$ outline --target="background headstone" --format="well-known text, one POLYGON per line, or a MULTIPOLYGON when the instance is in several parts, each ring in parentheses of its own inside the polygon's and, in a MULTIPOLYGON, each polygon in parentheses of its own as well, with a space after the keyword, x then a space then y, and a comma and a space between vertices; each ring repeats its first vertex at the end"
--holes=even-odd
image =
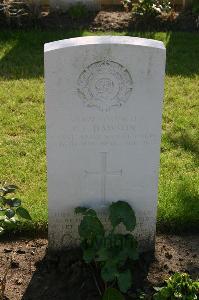
POLYGON ((49 3, 51 10, 64 11, 65 11, 72 5, 78 4, 79 3, 83 3, 88 9, 89 10, 99 10, 101 6, 101 0, 66 0, 49 0, 49 3))
POLYGON ((165 48, 162 42, 151 40, 129 37, 97 37, 93 36, 69 39, 45 44, 45 70, 46 92, 48 180, 49 216, 49 249, 56 249, 66 246, 72 246, 78 242, 78 235, 77 231, 79 219, 74 213, 74 208, 78 206, 85 206, 97 209, 104 223, 109 226, 106 212, 107 205, 113 201, 122 200, 128 201, 135 211, 137 218, 137 224, 135 233, 139 241, 140 251, 153 250, 155 233, 160 146, 162 105, 165 65, 165 48))
MULTIPOLYGON (((100 10, 101 7, 106 6, 112 6, 114 5, 119 6, 117 5, 121 6, 121 0, 34 0, 34 2, 39 3, 49 3, 50 7, 52 11, 56 10, 57 11, 66 11, 70 5, 73 5, 79 2, 83 3, 84 4, 91 10, 100 10)), ((177 6, 186 8, 187 7, 191 6, 191 5, 193 2, 193 0, 171 0, 171 4, 173 5, 177 5, 177 6)), ((135 3, 139 1, 137 0, 133 1, 135 2, 135 3)))

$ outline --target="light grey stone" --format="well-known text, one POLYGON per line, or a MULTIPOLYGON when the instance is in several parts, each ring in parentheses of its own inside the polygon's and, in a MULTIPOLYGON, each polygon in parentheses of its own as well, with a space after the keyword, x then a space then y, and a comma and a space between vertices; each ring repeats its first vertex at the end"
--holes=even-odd
POLYGON ((114 36, 94 36, 69 39, 45 44, 45 72, 46 94, 47 136, 48 184, 49 214, 49 249, 57 249, 67 246, 71 246, 78 243, 78 231, 79 217, 74 215, 74 208, 78 206, 88 206, 97 210, 107 228, 109 224, 107 216, 107 207, 112 201, 125 200, 134 208, 137 219, 135 234, 139 242, 140 251, 153 250, 156 225, 157 196, 160 150, 162 105, 165 67, 165 48, 162 42, 153 40, 130 37, 114 36))
POLYGON ((51 10, 56 11, 67 11, 67 10, 71 5, 75 5, 79 3, 81 3, 85 5, 88 9, 89 10, 99 10, 101 6, 101 1, 99 0, 64 0, 49 0, 49 3, 51 10))

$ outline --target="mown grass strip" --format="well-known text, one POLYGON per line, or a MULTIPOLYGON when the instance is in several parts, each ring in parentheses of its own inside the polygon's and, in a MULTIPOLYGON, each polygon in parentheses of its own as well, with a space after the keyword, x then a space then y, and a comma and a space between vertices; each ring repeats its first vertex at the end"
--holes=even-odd
MULTIPOLYGON (((47 198, 46 175, 46 148, 44 98, 43 53, 43 46, 45 42, 78 36, 93 35, 93 33, 82 31, 44 31, 35 30, 31 31, 0 31, 0 102, 1 106, 0 113, 0 130, 1 134, 0 155, 1 181, 17 184, 20 188, 19 194, 24 201, 25 205, 30 211, 34 221, 33 225, 28 225, 30 230, 39 230, 47 227, 47 198)), ((109 35, 115 34, 137 36, 162 40, 167 48, 167 59, 163 121, 161 152, 161 164, 159 185, 158 228, 162 230, 177 231, 191 230, 196 229, 199 224, 199 143, 198 132, 199 122, 198 118, 199 100, 199 35, 192 33, 141 33, 125 32, 121 33, 109 32, 109 35)), ((21 227, 27 229, 27 225, 21 227)))

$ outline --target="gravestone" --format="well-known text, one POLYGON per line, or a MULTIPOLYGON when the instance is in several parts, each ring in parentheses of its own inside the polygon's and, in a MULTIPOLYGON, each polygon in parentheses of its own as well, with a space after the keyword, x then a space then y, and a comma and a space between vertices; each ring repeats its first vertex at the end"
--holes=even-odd
POLYGON ((75 5, 81 3, 87 7, 89 9, 87 10, 95 11, 100 9, 101 5, 101 4, 100 0, 49 0, 49 3, 51 10, 56 11, 67 11, 67 10, 71 5, 75 5))
POLYGON ((45 72, 46 94, 47 139, 48 183, 49 215, 49 248, 55 250, 66 246, 70 247, 78 243, 78 226, 80 219, 74 215, 74 208, 78 206, 92 207, 97 210, 106 227, 108 228, 107 207, 112 201, 125 200, 134 208, 137 219, 135 234, 139 242, 140 251, 153 250, 156 222, 157 196, 161 130, 161 120, 165 65, 165 48, 162 42, 153 40, 129 37, 103 36, 93 36, 68 39, 45 44, 45 72))

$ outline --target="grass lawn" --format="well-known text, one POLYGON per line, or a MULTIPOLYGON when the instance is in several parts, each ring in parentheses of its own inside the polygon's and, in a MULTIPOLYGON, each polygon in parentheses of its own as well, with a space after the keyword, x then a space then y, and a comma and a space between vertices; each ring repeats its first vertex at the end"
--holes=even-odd
MULTIPOLYGON (((47 199, 46 176, 46 155, 45 132, 43 58, 43 43, 51 41, 75 36, 92 35, 88 32, 78 31, 69 32, 57 31, 0 31, 0 38, 0 148, 0 157, 1 181, 17 184, 20 188, 19 195, 24 201, 24 206, 29 209, 34 221, 34 229, 45 228, 47 224, 47 199)), ((143 34, 130 32, 124 32, 120 35, 140 36, 162 40, 167 48, 167 60, 163 122, 161 153, 161 165, 159 186, 158 228, 173 231, 181 231, 195 229, 199 224, 199 120, 198 116, 199 108, 199 35, 192 33, 148 33, 143 34)))

